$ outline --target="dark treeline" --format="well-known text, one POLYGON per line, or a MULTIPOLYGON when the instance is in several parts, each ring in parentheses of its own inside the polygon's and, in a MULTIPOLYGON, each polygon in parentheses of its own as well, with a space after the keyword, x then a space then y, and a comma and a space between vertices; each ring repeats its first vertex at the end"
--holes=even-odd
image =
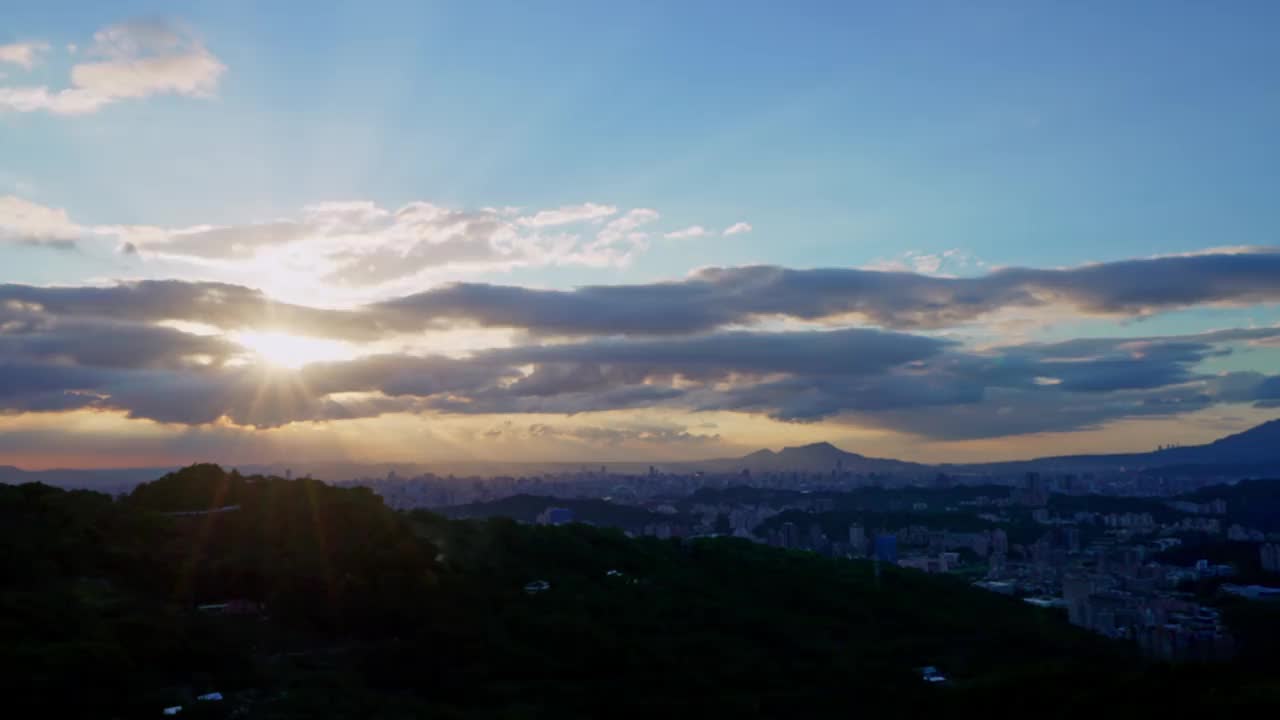
POLYGON ((1210 667, 1169 667, 1141 662, 1129 648, 1070 627, 1060 615, 970 588, 958 580, 765 547, 741 540, 658 541, 582 525, 537 528, 507 519, 451 520, 426 512, 394 513, 368 490, 331 487, 317 481, 241 476, 206 464, 168 475, 121 498, 38 485, 0 486, 0 667, 6 707, 26 716, 156 717, 164 706, 183 704, 183 716, 275 718, 358 717, 820 717, 881 712, 903 717, 935 712, 1071 717, 1100 710, 1144 717, 1165 712, 1222 712, 1280 701, 1275 664, 1262 661, 1210 667), (935 665, 951 682, 927 686, 915 668, 935 665), (195 694, 223 692, 223 702, 195 703, 195 694), (525 585, 545 580, 547 590, 528 593, 525 585))

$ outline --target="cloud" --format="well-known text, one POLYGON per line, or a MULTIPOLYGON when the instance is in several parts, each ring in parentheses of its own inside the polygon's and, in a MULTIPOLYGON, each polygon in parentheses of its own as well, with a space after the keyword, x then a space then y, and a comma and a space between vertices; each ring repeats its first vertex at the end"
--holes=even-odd
POLYGON ((144 262, 152 260, 184 264, 192 273, 206 274, 214 268, 223 276, 260 280, 267 267, 274 282, 287 277, 290 287, 337 289, 357 297, 390 292, 392 288, 424 284, 433 272, 477 273, 552 265, 621 266, 647 247, 647 234, 639 229, 660 217, 656 210, 636 207, 606 222, 617 208, 590 202, 524 214, 508 208, 455 209, 420 200, 392 210, 368 201, 329 201, 304 206, 295 215, 239 224, 168 227, 149 225, 79 225, 64 211, 12 197, 0 197, 0 234, 24 238, 24 242, 70 245, 75 236, 110 241, 118 251, 144 262))
POLYGON ((947 341, 923 336, 858 328, 816 332, 727 332, 704 336, 658 340, 600 340, 582 343, 558 344, 497 350, 481 357, 497 357, 513 364, 584 363, 641 369, 644 377, 680 375, 699 379, 722 378, 730 373, 765 374, 776 372, 855 375, 881 371, 889 367, 936 356, 951 344, 947 341))
POLYGON ((157 22, 130 22, 107 27, 95 33, 92 46, 85 53, 94 60, 72 65, 69 87, 57 91, 44 86, 0 87, 0 107, 22 112, 47 111, 55 114, 72 115, 92 113, 109 104, 128 99, 139 99, 160 94, 173 94, 191 97, 210 97, 226 67, 188 31, 167 23, 157 22))
POLYGON ((318 337, 338 337, 351 340, 370 340, 389 334, 375 320, 350 311, 311 308, 272 300, 259 291, 236 285, 211 282, 196 283, 168 280, 124 283, 106 287, 39 287, 13 284, 0 286, 0 323, 19 321, 29 322, 71 318, 87 318, 128 322, 155 323, 166 321, 194 322, 226 330, 271 330, 318 337))
POLYGON ((704 237, 712 233, 701 225, 693 225, 682 229, 666 233, 662 236, 668 239, 683 239, 704 237))
MULTIPOLYGON (((226 329, 268 329, 349 340, 367 340, 470 326, 523 330, 535 335, 568 337, 692 335, 779 318, 823 323, 859 320, 890 329, 929 330, 959 326, 1006 309, 1057 307, 1086 316, 1140 317, 1160 311, 1215 304, 1242 305, 1280 301, 1280 253, 1254 253, 1246 255, 1204 255, 1127 261, 1062 270, 1011 269, 966 279, 855 269, 796 270, 769 266, 704 269, 683 280, 645 284, 586 286, 567 291, 459 282, 342 311, 275 302, 258 291, 234 284, 151 281, 106 287, 45 288, 17 285, 0 286, 0 298, 41 304, 54 314, 99 314, 116 311, 131 319, 194 321, 226 329)), ((12 238, 69 238, 75 228, 60 211, 30 213, 28 206, 12 199, 0 204, 0 231, 12 238)), ((233 243, 219 241, 216 251, 233 255, 296 235, 293 224, 262 226, 233 243)), ((203 253, 213 230, 184 234, 178 243, 198 242, 203 253)), ((443 252, 460 251, 451 241, 437 243, 443 252)))
POLYGON ((638 229, 661 218, 659 211, 649 208, 636 208, 609 222, 597 233, 595 241, 587 245, 584 252, 580 255, 582 263, 588 265, 611 264, 627 264, 635 252, 646 249, 648 234, 638 229))
POLYGON ((578 205, 564 206, 550 210, 542 210, 530 216, 523 217, 516 220, 519 224, 531 227, 544 227, 562 225, 601 219, 615 214, 619 211, 616 206, 591 203, 586 203, 578 205))
POLYGON ((913 250, 904 252, 899 258, 876 261, 863 267, 867 270, 887 272, 911 272, 927 275, 954 275, 971 267, 984 267, 985 263, 975 258, 970 254, 958 249, 949 249, 941 252, 929 253, 913 250))
MULTIPOLYGON (((597 285, 568 290, 542 290, 474 283, 444 286, 364 307, 364 317, 389 331, 410 332, 456 324, 522 329, 537 334, 689 334, 780 319, 826 323, 857 321, 886 328, 929 330, 957 327, 1003 313, 1033 310, 1085 316, 1143 317, 1166 311, 1206 305, 1239 306, 1280 301, 1280 251, 1270 248, 1239 248, 1185 255, 1135 259, 1058 269, 1004 268, 976 276, 955 277, 937 274, 970 262, 963 253, 911 254, 908 258, 921 272, 851 268, 794 269, 775 266, 704 268, 681 280, 633 285, 597 285)), ((393 210, 365 201, 331 202, 305 206, 294 216, 246 224, 168 229, 151 226, 78 226, 65 211, 10 197, 0 198, 0 234, 11 240, 66 246, 87 238, 110 240, 145 263, 152 258, 188 263, 193 272, 217 268, 225 277, 270 278, 289 287, 335 290, 353 299, 392 295, 450 272, 484 272, 546 266, 623 266, 648 246, 647 226, 661 218, 657 210, 636 207, 604 221, 607 206, 589 203, 521 214, 496 209, 462 210, 417 201, 393 210), (594 217, 595 234, 566 231, 563 219, 594 217)))
POLYGON ((279 221, 234 227, 194 228, 168 233, 163 240, 142 246, 167 255, 209 259, 244 259, 253 257, 263 248, 285 245, 306 238, 312 230, 307 224, 291 221, 279 221))
POLYGON ((684 280, 638 285, 585 286, 572 290, 543 290, 473 283, 450 285, 372 305, 366 310, 391 326, 410 328, 451 321, 490 327, 512 327, 550 335, 691 334, 778 317, 807 321, 831 321, 853 318, 894 329, 942 329, 976 321, 999 310, 1055 307, 1095 316, 1141 317, 1158 312, 1211 304, 1245 305, 1280 301, 1280 253, 1257 253, 1246 255, 1208 255, 1134 260, 1062 270, 1008 269, 973 278, 939 277, 914 273, 851 269, 797 270, 771 266, 705 269, 684 280))
POLYGON ((42 42, 19 42, 0 46, 0 63, 7 63, 19 66, 28 70, 32 69, 38 62, 41 55, 49 49, 49 44, 42 42))
POLYGON ((724 230, 722 234, 725 236, 730 236, 752 232, 753 228, 751 224, 746 222, 738 222, 731 225, 724 230))
POLYGON ((46 207, 14 196, 0 196, 0 241, 7 240, 24 244, 51 246, 65 249, 73 247, 82 233, 81 228, 71 221, 65 210, 46 207))
POLYGON ((487 440, 523 442, 532 440, 540 442, 563 440, 595 446, 617 447, 622 446, 648 446, 655 447, 676 445, 702 447, 718 445, 721 439, 720 434, 691 433, 689 428, 675 424, 654 424, 632 423, 608 425, 581 425, 537 423, 525 425, 508 420, 482 433, 481 437, 487 440))
POLYGON ((1244 346, 1280 343, 1280 328, 1242 328, 1179 336, 1078 339, 1053 343, 1030 343, 976 350, 936 337, 864 328, 791 332, 723 331, 691 336, 604 338, 480 350, 466 357, 396 353, 305 365, 296 371, 264 366, 226 336, 198 335, 155 324, 176 316, 219 327, 278 322, 288 329, 378 336, 384 331, 365 310, 327 311, 272 302, 253 290, 209 283, 146 282, 105 288, 39 288, 0 285, 0 413, 47 412, 89 408, 178 425, 225 424, 269 428, 288 424, 371 417, 388 413, 483 414, 574 414, 650 407, 757 414, 792 423, 836 419, 946 440, 1097 427, 1114 419, 1176 415, 1226 403, 1274 404, 1280 397, 1280 376, 1254 372, 1207 373, 1204 364, 1244 346))
POLYGON ((112 368, 166 368, 173 369, 221 365, 233 356, 245 352, 238 345, 221 337, 186 333, 167 327, 132 323, 69 321, 23 324, 11 320, 4 323, 0 332, 0 354, 8 359, 112 368))

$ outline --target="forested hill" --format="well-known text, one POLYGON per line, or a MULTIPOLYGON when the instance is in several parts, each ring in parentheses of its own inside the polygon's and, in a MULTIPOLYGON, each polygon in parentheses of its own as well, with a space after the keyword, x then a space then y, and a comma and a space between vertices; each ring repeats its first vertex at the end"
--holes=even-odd
POLYGON ((87 491, 68 492, 42 485, 0 486, 0 674, 6 707, 18 716, 156 717, 163 706, 184 705, 183 716, 272 718, 377 717, 516 718, 849 716, 883 712, 898 717, 979 712, 985 716, 1077 717, 1103 708, 1130 716, 1154 716, 1173 706, 1184 712, 1225 712, 1280 699, 1272 666, 1168 669, 1141 663, 1126 647, 1075 630, 1058 615, 937 577, 769 548, 738 540, 659 541, 581 525, 539 528, 504 519, 455 521, 425 512, 396 513, 366 489, 341 489, 315 481, 241 476, 198 465, 145 485, 121 501, 87 491), (937 666, 952 682, 926 686, 915 668, 937 666), (201 704, 193 696, 214 690, 225 700, 201 704))
POLYGON ((439 512, 454 519, 482 519, 496 517, 503 517, 526 523, 535 522, 540 514, 552 507, 566 508, 572 512, 574 521, 593 525, 640 531, 646 524, 673 520, 673 518, 641 508, 592 498, 560 498, 523 494, 486 502, 479 502, 441 508, 439 512))

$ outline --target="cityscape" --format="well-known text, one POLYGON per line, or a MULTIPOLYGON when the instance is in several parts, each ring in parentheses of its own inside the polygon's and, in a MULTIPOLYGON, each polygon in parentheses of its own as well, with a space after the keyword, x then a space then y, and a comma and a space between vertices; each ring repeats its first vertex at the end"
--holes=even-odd
MULTIPOLYGON (((749 457, 737 473, 665 472, 652 465, 640 475, 609 471, 608 466, 535 476, 474 478, 424 476, 353 479, 342 484, 372 488, 389 506, 404 510, 426 508, 457 518, 505 516, 546 526, 578 522, 623 528, 628 535, 672 539, 729 536, 781 548, 971 578, 973 586, 1063 612, 1072 624, 1136 644, 1148 655, 1170 661, 1223 661, 1234 657, 1234 638, 1206 597, 1227 595, 1256 600, 1279 599, 1280 496, 1265 510, 1240 511, 1254 499, 1240 493, 1241 484, 1277 496, 1270 483, 1233 475, 1232 467, 1113 469, 1079 473, 893 475, 846 471, 843 452, 822 444, 785 450, 811 468, 825 456, 836 456, 828 471, 751 472, 749 457)), ((1280 423, 1250 432, 1272 454, 1280 447, 1280 423)))
POLYGON ((0 0, 0 702, 6 717, 464 720, 716 718, 1267 718, 1280 712, 1280 2, 808 0, 802 2, 347 0, 301 2, 0 0))

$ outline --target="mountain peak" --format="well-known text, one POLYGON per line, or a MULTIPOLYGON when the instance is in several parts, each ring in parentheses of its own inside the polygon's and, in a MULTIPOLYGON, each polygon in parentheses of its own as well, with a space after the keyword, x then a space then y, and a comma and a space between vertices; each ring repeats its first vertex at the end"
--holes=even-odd
POLYGON ((784 456, 791 455, 802 455, 816 457, 861 457, 860 455, 850 452, 841 449, 828 442, 823 441, 800 446, 785 447, 779 454, 784 456))
POLYGON ((829 442, 821 441, 822 442, 811 443, 806 445, 795 447, 790 447, 785 449, 806 450, 842 451, 838 448, 829 442))

